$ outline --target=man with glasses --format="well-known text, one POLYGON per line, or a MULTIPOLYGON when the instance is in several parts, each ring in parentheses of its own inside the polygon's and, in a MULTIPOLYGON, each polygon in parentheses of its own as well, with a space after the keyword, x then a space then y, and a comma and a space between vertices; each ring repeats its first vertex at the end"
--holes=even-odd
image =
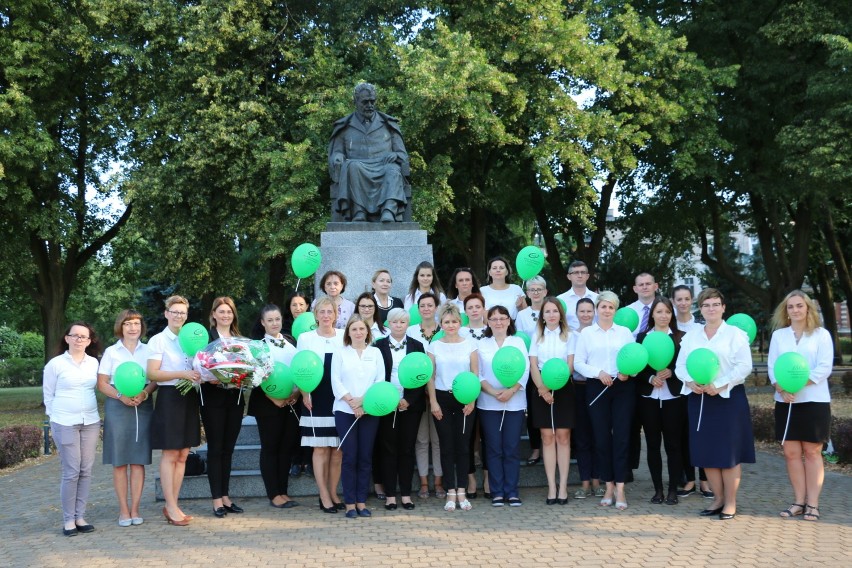
POLYGON ((574 261, 568 267, 567 274, 568 278, 572 285, 571 289, 557 297, 565 302, 566 314, 566 321, 573 330, 579 329, 579 321, 576 315, 576 310, 577 302, 582 298, 588 298, 595 302, 597 298, 598 294, 589 290, 586 286, 590 273, 586 264, 582 261, 574 261))

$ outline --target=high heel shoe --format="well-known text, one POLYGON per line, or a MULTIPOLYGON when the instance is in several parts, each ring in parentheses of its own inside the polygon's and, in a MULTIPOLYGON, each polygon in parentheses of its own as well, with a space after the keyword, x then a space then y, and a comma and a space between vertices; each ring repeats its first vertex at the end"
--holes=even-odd
POLYGON ((339 511, 338 510, 333 503, 331 507, 325 507, 322 502, 321 498, 318 499, 319 507, 322 511, 322 512, 330 514, 335 514, 339 511))
POLYGON ((172 519, 169 515, 166 507, 163 507, 162 511, 165 518, 170 525, 181 526, 187 526, 189 523, 189 521, 185 519, 178 520, 176 519, 172 519))

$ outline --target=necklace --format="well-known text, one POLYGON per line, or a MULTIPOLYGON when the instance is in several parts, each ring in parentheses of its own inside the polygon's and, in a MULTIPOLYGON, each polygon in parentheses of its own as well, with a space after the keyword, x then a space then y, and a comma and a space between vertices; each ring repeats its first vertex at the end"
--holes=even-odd
POLYGON ((283 349, 285 345, 285 342, 284 338, 272 338, 270 337, 266 340, 274 346, 283 349))
POLYGON ((474 329, 470 328, 469 327, 469 331, 471 335, 474 339, 479 340, 483 339, 485 336, 485 329, 487 328, 482 328, 482 332, 479 334, 476 333, 474 329))
POLYGON ((436 335, 439 330, 440 332, 440 326, 437 326, 433 331, 432 333, 428 335, 422 327, 421 328, 420 327, 421 335, 427 342, 431 342, 432 338, 436 335))
POLYGON ((389 341, 390 346, 393 351, 396 352, 401 351, 405 349, 407 344, 407 338, 404 338, 398 347, 394 345, 393 341, 389 341))

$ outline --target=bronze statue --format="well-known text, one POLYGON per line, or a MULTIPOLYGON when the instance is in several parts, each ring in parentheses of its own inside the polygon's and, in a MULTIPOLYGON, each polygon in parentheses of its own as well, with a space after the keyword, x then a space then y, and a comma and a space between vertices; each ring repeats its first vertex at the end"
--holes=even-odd
POLYGON ((332 221, 351 221, 355 222, 376 221, 387 222, 410 221, 411 188, 408 179, 410 172, 409 160, 397 119, 376 110, 376 91, 374 86, 368 83, 361 83, 354 88, 355 112, 335 121, 328 150, 328 161, 331 178, 332 221))

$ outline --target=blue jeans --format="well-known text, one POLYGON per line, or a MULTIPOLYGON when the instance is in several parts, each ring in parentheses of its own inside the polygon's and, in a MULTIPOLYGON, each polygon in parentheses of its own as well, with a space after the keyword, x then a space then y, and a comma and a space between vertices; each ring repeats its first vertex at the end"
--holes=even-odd
POLYGON ((368 495, 372 469, 372 458, 375 439, 379 424, 379 417, 371 416, 366 414, 356 421, 354 414, 337 411, 334 416, 338 435, 343 441, 340 449, 343 453, 341 476, 345 504, 365 503, 368 495), (346 435, 351 426, 352 430, 346 435))
POLYGON ((520 468, 520 453, 519 448, 521 435, 525 420, 523 410, 511 411, 506 411, 505 416, 502 410, 480 410, 481 427, 485 433, 488 468, 489 483, 492 496, 510 498, 519 496, 518 492, 520 468))
POLYGON ((63 513, 63 522, 70 523, 85 517, 86 508, 91 482, 91 477, 95 454, 101 426, 99 422, 88 425, 81 424, 66 426, 50 422, 53 438, 60 456, 61 470, 60 496, 63 513))

